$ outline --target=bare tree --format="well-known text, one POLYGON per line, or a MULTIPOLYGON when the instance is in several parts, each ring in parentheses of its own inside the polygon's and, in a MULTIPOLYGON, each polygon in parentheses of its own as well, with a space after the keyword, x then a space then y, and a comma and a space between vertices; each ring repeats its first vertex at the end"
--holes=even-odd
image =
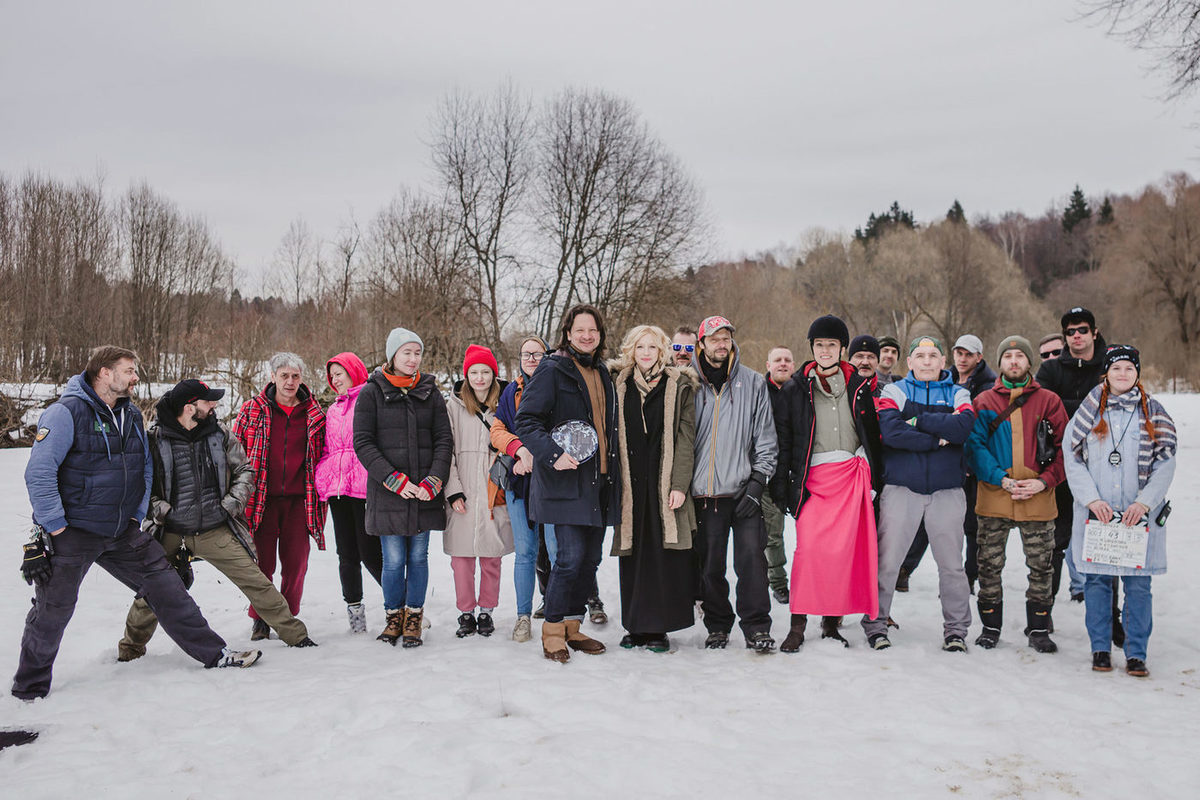
POLYGON ((301 217, 291 222, 276 251, 272 265, 274 272, 270 285, 298 306, 303 302, 319 295, 321 279, 320 270, 320 243, 301 217))
POLYGON ((337 257, 337 271, 331 275, 331 289, 339 313, 344 313, 347 309, 356 286, 359 248, 362 241, 362 234, 357 222, 351 214, 350 220, 343 224, 334 243, 334 251, 337 257))
POLYGON ((1084 0, 1085 18, 1096 20, 1107 26, 1109 35, 1124 40, 1136 49, 1150 52, 1156 60, 1156 68, 1166 74, 1168 80, 1167 99, 1176 100, 1190 93, 1200 81, 1200 0, 1084 0))

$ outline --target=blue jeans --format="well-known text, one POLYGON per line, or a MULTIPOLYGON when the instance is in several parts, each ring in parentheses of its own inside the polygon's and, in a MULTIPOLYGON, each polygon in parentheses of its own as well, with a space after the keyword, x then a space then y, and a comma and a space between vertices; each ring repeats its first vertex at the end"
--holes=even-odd
MULTIPOLYGON (((1124 602, 1122 619, 1126 637, 1124 651, 1127 658, 1146 659, 1148 641, 1152 628, 1151 576, 1147 575, 1121 576, 1124 586, 1124 602)), ((1085 620, 1093 652, 1111 651, 1113 577, 1106 575, 1084 574, 1085 620)))
MULTIPOLYGON (((586 603, 596 584, 596 571, 601 561, 605 531, 603 527, 559 524, 554 527, 554 537, 556 544, 556 553, 545 597, 545 621, 555 623, 568 619, 582 620, 586 610, 586 603)), ((547 531, 547 544, 549 549, 550 533, 547 531)))
POLYGON ((420 608, 424 605, 429 576, 428 553, 429 531, 424 531, 414 535, 386 535, 380 537, 382 549, 382 585, 385 609, 395 611, 404 607, 420 608))
POLYGON ((532 615, 532 603, 535 581, 535 568, 538 550, 538 538, 536 529, 531 526, 527 518, 525 502, 511 491, 506 491, 506 505, 514 538, 515 558, 513 570, 517 615, 532 615))
POLYGON ((1084 593, 1084 574, 1079 572, 1075 566, 1071 547, 1069 544, 1064 554, 1064 560, 1067 566, 1069 574, 1069 591, 1071 595, 1076 595, 1084 593))

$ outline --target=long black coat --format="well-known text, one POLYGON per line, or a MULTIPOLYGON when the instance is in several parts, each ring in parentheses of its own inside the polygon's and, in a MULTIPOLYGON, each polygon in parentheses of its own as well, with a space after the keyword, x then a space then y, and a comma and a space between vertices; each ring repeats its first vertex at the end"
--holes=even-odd
MULTIPOLYGON (((816 377, 806 376, 816 362, 808 362, 794 374, 781 390, 780 403, 786 412, 776 417, 779 446, 778 466, 771 484, 772 498, 783 501, 790 514, 795 518, 808 495, 805 485, 810 464, 816 421, 814 396, 816 377)), ((854 415, 856 432, 866 453, 871 472, 873 489, 880 493, 883 485, 882 441, 872 390, 873 379, 860 376, 844 361, 843 368, 847 383, 847 392, 854 415)))
POLYGON ((550 433, 557 425, 570 420, 584 420, 595 427, 591 404, 584 378, 569 355, 560 351, 545 357, 525 386, 515 421, 515 432, 534 457, 534 464, 527 508, 530 519, 545 524, 567 524, 602 527, 618 522, 621 507, 620 496, 617 407, 612 379, 607 368, 602 365, 597 369, 605 390, 606 440, 599 445, 607 448, 607 476, 600 476, 599 453, 573 470, 555 470, 553 465, 563 451, 551 438, 550 433))
POLYGON ((433 474, 444 483, 448 479, 453 448, 453 440, 446 404, 432 376, 423 375, 415 387, 406 392, 396 387, 377 369, 366 382, 357 399, 354 418, 354 449, 368 474, 365 527, 370 535, 412 535, 429 530, 444 530, 446 522, 445 498, 441 492, 429 501, 403 498, 384 487, 383 481, 397 470, 416 483, 433 474))

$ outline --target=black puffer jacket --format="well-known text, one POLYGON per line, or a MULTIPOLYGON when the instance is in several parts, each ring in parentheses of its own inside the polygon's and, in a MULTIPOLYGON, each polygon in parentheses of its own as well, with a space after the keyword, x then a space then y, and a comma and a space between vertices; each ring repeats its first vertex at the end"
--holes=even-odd
POLYGON ((1037 373, 1035 380, 1044 388, 1056 393, 1062 401, 1069 419, 1073 416, 1092 389, 1100 383, 1103 371, 1104 354, 1107 346, 1102 336, 1097 335, 1092 358, 1086 361, 1071 356, 1069 348, 1065 347, 1059 357, 1043 362, 1037 373))
MULTIPOLYGON (((772 499, 795 518, 808 497, 805 485, 810 464, 816 420, 814 396, 816 378, 808 375, 815 367, 815 362, 809 361, 781 389, 781 400, 786 412, 775 419, 779 437, 779 461, 771 486, 772 499)), ((842 362, 858 437, 866 453, 871 472, 872 485, 876 492, 882 491, 883 479, 882 441, 876 409, 872 395, 875 379, 861 377, 847 362, 842 362)))
POLYGON ((443 483, 448 479, 453 448, 453 440, 446 404, 432 376, 422 375, 416 386, 407 391, 392 385, 378 368, 370 377, 358 396, 354 418, 354 445, 356 454, 368 472, 366 532, 372 535, 415 535, 424 531, 445 529, 446 517, 444 494, 440 492, 429 501, 403 498, 386 488, 382 482, 397 470, 415 483, 433 475, 443 483))
POLYGON ((550 432, 561 423, 572 420, 584 420, 595 427, 590 399, 583 377, 568 354, 561 351, 545 357, 525 386, 515 421, 515 432, 534 457, 534 464, 527 508, 530 519, 543 524, 569 524, 585 526, 605 526, 619 522, 620 495, 617 406, 610 371, 602 365, 597 370, 603 383, 606 397, 606 440, 599 445, 607 448, 608 475, 602 477, 599 472, 599 456, 594 456, 574 470, 556 470, 553 466, 563 451, 551 438, 550 432))

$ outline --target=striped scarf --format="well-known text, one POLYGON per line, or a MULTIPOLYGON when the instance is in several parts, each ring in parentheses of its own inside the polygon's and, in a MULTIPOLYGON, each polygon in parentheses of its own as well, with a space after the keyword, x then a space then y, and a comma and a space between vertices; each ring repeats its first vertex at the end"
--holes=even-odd
MULTIPOLYGON (((1133 411, 1134 415, 1129 424, 1136 425, 1138 437, 1138 476, 1139 488, 1144 488, 1150 477, 1155 462, 1168 460, 1174 456, 1177 448, 1176 430, 1173 421, 1161 404, 1151 396, 1147 395, 1147 404, 1156 435, 1153 441, 1139 419, 1142 395, 1136 386, 1120 396, 1109 395, 1107 408, 1125 411, 1133 411)), ((1103 384, 1095 387, 1083 401, 1073 419, 1070 435, 1070 447, 1080 461, 1087 463, 1087 435, 1092 432, 1102 411, 1099 407, 1099 399, 1103 389, 1103 384)), ((1114 435, 1110 429, 1108 436, 1114 435)))

